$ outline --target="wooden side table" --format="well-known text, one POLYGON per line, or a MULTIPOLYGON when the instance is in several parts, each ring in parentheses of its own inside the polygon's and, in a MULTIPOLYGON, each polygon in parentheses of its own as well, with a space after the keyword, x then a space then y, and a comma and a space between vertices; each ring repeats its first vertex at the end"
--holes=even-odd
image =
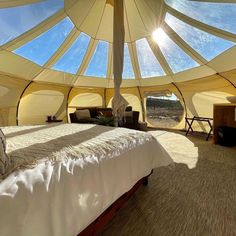
POLYGON ((62 120, 52 120, 48 121, 48 120, 45 122, 50 123, 58 123, 64 121, 62 120))

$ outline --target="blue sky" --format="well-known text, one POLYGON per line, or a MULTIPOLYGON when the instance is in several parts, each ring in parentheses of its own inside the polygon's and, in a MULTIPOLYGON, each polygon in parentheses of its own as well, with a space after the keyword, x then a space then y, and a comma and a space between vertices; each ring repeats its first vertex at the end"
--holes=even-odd
POLYGON ((137 41, 136 40, 136 45, 138 58, 141 74, 141 75, 143 78, 152 77, 158 76, 165 75, 165 73, 160 65, 160 64, 153 53, 146 39, 141 39, 137 41))
POLYGON ((192 18, 220 29, 234 33, 236 33, 236 4, 234 3, 230 4, 230 3, 225 4, 220 3, 200 2, 185 0, 166 0, 166 2, 179 11, 187 15, 192 18))
POLYGON ((165 20, 168 25, 178 34, 194 49, 206 59, 209 61, 224 51, 235 45, 233 42, 225 40, 198 29, 181 21, 175 17, 170 14, 167 13, 165 20))
POLYGON ((15 53, 32 61, 42 66, 43 65, 45 64, 58 49, 65 40, 73 28, 74 26, 70 19, 67 17, 61 21, 49 30, 39 36, 31 41, 30 41, 21 47, 15 50, 14 53, 15 53))
POLYGON ((46 1, 40 2, 23 6, 10 8, 6 8, 0 9, 0 45, 1 45, 15 38, 25 32, 31 29, 40 23, 60 10, 64 7, 64 0, 48 0, 46 1))

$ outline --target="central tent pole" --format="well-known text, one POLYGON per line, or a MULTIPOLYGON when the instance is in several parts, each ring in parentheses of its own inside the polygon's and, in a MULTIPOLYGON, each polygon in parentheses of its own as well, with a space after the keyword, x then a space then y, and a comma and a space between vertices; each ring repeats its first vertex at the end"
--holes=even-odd
POLYGON ((115 117, 115 125, 118 126, 118 124, 122 119, 124 115, 125 109, 128 104, 128 102, 124 99, 120 93, 120 88, 122 81, 123 66, 124 56, 124 42, 125 38, 124 21, 124 0, 114 0, 113 31, 113 62, 114 84, 114 95, 112 103, 113 113, 115 117))

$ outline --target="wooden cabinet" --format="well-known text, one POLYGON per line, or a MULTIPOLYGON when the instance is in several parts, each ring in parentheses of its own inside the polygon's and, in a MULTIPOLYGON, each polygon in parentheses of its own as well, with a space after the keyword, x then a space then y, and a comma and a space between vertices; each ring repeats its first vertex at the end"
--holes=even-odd
POLYGON ((217 128, 221 126, 233 127, 236 128, 236 104, 230 103, 226 103, 228 104, 214 104, 213 124, 213 139, 215 144, 219 143, 218 142, 217 135, 217 128))

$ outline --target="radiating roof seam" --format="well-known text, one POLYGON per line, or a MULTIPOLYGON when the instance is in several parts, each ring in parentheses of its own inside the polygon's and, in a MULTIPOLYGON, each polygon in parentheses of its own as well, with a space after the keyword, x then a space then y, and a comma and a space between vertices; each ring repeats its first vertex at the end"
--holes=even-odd
POLYGON ((142 76, 141 78, 141 73, 138 60, 137 52, 136 48, 136 44, 134 43, 130 43, 131 51, 130 58, 131 56, 131 63, 132 63, 135 76, 135 79, 141 80, 142 76))
POLYGON ((162 25, 165 19, 165 18, 167 11, 167 5, 164 0, 163 1, 163 3, 161 7, 162 7, 161 12, 162 15, 161 16, 159 19, 159 22, 158 22, 160 26, 162 25))
POLYGON ((76 74, 78 76, 83 75, 85 72, 94 53, 99 41, 91 38, 90 41, 89 45, 86 52, 83 60, 79 69, 76 74))
POLYGON ((107 80, 110 80, 112 76, 112 65, 113 67, 112 62, 112 58, 113 46, 110 42, 109 45, 108 54, 108 58, 107 73, 107 80))
POLYGON ((141 14, 139 9, 137 5, 135 0, 134 1, 134 3, 138 12, 139 15, 143 25, 144 25, 144 29, 145 28, 147 32, 149 31, 147 27, 146 26, 146 25, 143 20, 142 14, 141 14))
MULTIPOLYGON (((84 18, 79 25, 79 27, 76 26, 78 25, 74 23, 75 27, 79 30, 77 31, 82 31, 79 29, 84 22, 87 18, 90 13, 96 2, 96 0, 94 0, 94 1, 87 14, 84 18)), ((73 7, 73 6, 77 4, 75 2, 72 7, 71 5, 70 8, 67 10, 64 6, 64 9, 67 15, 69 16, 68 12, 67 11, 73 7)), ((73 22, 73 19, 72 20, 73 22)))
MULTIPOLYGON (((97 38, 97 35, 101 26, 101 24, 104 14, 106 6, 106 2, 103 7, 103 12, 102 10, 101 18, 100 18, 97 30, 95 34, 95 38, 97 38)), ((104 40, 103 39, 103 41, 104 41, 104 40)))
MULTIPOLYGON (((151 8, 146 0, 143 1, 147 4, 146 5, 152 13, 154 15, 156 15, 152 8, 152 6, 151 8)), ((136 6, 137 6, 136 1, 136 0, 135 1, 136 6)))
POLYGON ((128 30, 128 33, 131 44, 132 43, 132 39, 130 29, 130 24, 129 23, 127 9, 126 2, 124 2, 124 13, 126 18, 128 30))
POLYGON ((142 78, 137 76, 139 72, 137 71, 135 58, 134 59, 135 55, 133 53, 133 48, 131 43, 127 43, 129 54, 132 67, 134 74, 134 79, 136 80, 140 80, 140 78, 142 78))
POLYGON ((72 45, 79 36, 81 33, 74 27, 72 30, 58 49, 50 58, 42 67, 49 68, 58 62, 60 59, 72 45))
MULTIPOLYGON (((136 49, 135 40, 134 42, 130 42, 131 47, 132 51, 133 52, 129 55, 131 55, 130 58, 131 56, 131 61, 133 68, 135 76, 135 80, 137 77, 138 79, 141 78, 141 74, 140 69, 138 62, 137 53, 136 55, 137 51, 136 49), (135 51, 134 49, 135 46, 135 51)), ((124 4, 125 2, 124 7, 124 12, 125 10, 124 14, 126 15, 128 31, 129 36, 130 40, 132 40, 131 35, 129 21, 128 19, 127 8, 125 1, 124 4)))
POLYGON ((173 72, 166 59, 161 51, 161 50, 158 45, 158 44, 152 41, 154 40, 150 37, 148 38, 146 38, 148 43, 154 54, 156 58, 160 64, 163 70, 165 71, 166 75, 170 75, 174 73, 173 72))
MULTIPOLYGON (((95 37, 96 38, 98 32, 100 27, 101 23, 104 13, 106 5, 105 3, 103 9, 103 10, 100 20, 99 25, 96 32, 95 37)), ((94 48, 93 52, 90 58, 89 57, 90 61, 92 57, 96 48, 94 48)), ((89 62, 83 72, 83 76, 85 72, 89 64, 89 62)), ((80 75, 78 74, 80 70, 78 68, 77 75, 80 75)), ((81 63, 81 67, 82 65, 84 63, 81 63)), ((100 42, 98 40, 95 41, 100 42)))
MULTIPOLYGON (((91 35, 89 35, 89 37, 95 40, 104 41, 109 42, 107 43, 112 43, 112 41, 101 39, 103 38, 94 37, 91 35)), ((83 32, 83 33, 87 34, 84 30, 80 29, 81 28, 77 26, 73 21, 74 20, 70 18, 72 21, 74 25, 77 29, 79 32, 83 32)), ((80 25, 80 26, 82 25, 84 21, 87 17, 89 14, 90 13, 88 13, 85 18, 80 25)), ((66 9, 64 9, 66 15, 69 17, 69 14, 68 14, 66 9)), ((93 6, 95 4, 96 0, 94 0, 93 6)), ((92 7, 91 8, 89 12, 91 11, 92 7)), ((105 11, 105 8, 104 9, 105 11)), ((103 14, 102 15, 103 17, 103 14)), ((102 17, 101 18, 102 20, 102 17)), ((100 24, 99 25, 100 27, 100 24)), ((99 27, 98 28, 99 30, 99 27)), ((96 34, 97 36, 97 33, 96 34)))
MULTIPOLYGON (((96 0, 94 0, 93 4, 87 14, 82 21, 79 26, 79 27, 73 22, 73 19, 71 19, 73 23, 77 29, 77 30, 86 34, 86 32, 85 32, 79 28, 82 27, 81 26, 84 22, 90 13, 96 2, 96 0)), ((100 40, 105 41, 107 40, 100 39, 96 37, 100 27, 101 23, 104 13, 106 5, 106 3, 105 3, 103 8, 103 12, 102 12, 99 24, 97 30, 95 34, 95 37, 94 37, 90 35, 89 36, 95 40, 100 40)), ((66 9, 64 7, 64 10, 67 16, 69 17, 69 15, 66 9)), ((73 6, 69 7, 72 8, 72 7, 73 6)), ((108 40, 107 42, 109 42, 108 40)))

